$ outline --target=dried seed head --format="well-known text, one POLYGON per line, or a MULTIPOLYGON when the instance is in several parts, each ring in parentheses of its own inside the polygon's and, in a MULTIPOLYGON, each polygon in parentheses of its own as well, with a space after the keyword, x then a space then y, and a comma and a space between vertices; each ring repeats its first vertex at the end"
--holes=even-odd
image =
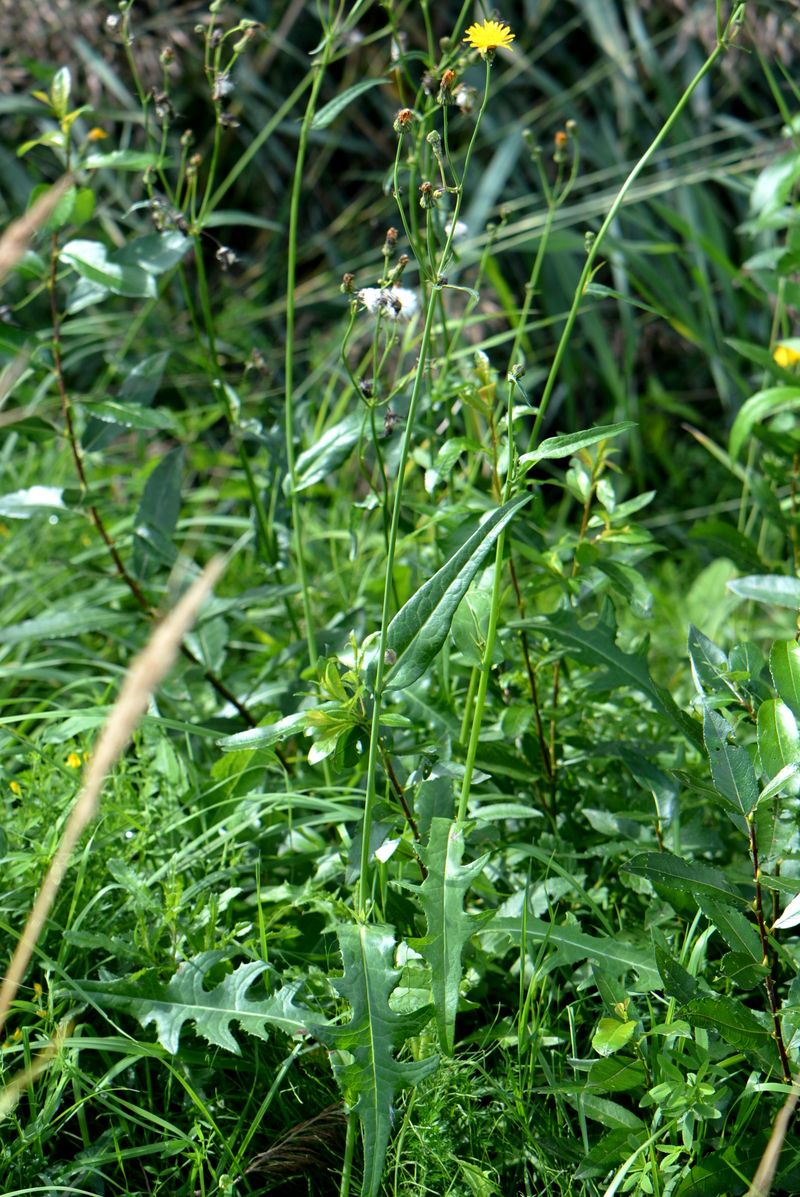
POLYGON ((395 132, 401 135, 409 131, 413 124, 415 117, 413 110, 409 108, 404 108, 399 110, 395 118, 393 125, 395 132))
POLYGON ((239 260, 235 252, 227 246, 220 245, 217 250, 215 255, 224 273, 239 260))
POLYGON ((457 79, 456 72, 448 68, 443 74, 441 79, 437 96, 438 103, 444 105, 450 105, 456 103, 453 93, 453 89, 457 79))
POLYGON ((397 228, 391 227, 386 232, 382 253, 384 257, 389 258, 393 254, 397 244, 398 236, 397 228))
POLYGON ((343 294, 353 294, 355 278, 354 274, 347 272, 342 277, 340 289, 343 294))
POLYGON ((419 187, 420 197, 419 204, 424 209, 430 209, 434 207, 436 203, 436 194, 430 181, 424 181, 419 187))

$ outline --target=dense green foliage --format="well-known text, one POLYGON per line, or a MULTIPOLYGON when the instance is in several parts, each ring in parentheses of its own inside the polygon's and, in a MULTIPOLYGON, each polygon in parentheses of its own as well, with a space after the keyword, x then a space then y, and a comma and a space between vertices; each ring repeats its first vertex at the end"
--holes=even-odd
POLYGON ((171 12, 131 0, 58 39, 44 14, 12 73, 21 90, 0 94, 2 164, 0 494, 1 951, 10 959, 74 807, 83 774, 130 665, 161 617, 213 556, 225 570, 106 782, 98 814, 79 841, 3 1025, 0 1181, 4 1193, 166 1194, 511 1195, 705 1197, 800 1192, 800 1147, 775 1140, 771 1174, 754 1179, 800 1063, 800 646, 798 225, 800 94, 786 65, 800 40, 791 5, 611 0, 510 4, 503 13, 445 3, 214 4, 171 12), (495 53, 487 20, 503 18, 515 36, 495 53))

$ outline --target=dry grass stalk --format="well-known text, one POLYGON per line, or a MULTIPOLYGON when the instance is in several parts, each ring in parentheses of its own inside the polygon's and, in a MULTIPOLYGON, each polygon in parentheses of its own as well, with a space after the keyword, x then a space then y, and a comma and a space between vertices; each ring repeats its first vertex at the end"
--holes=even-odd
POLYGON ((184 635, 193 623, 204 599, 223 571, 222 560, 214 559, 154 631, 147 645, 131 666, 125 678, 117 701, 101 731, 85 772, 82 787, 71 812, 58 847, 38 893, 0 989, 0 1031, 4 1024, 67 869, 71 855, 82 833, 97 813, 100 795, 105 778, 127 745, 138 722, 146 710, 151 695, 174 663, 184 635))
POLYGON ((793 1087, 775 1121, 771 1135, 760 1164, 746 1197, 767 1197, 771 1190, 777 1168, 782 1147, 794 1114, 800 1095, 800 1081, 796 1078, 793 1087))
POLYGON ((68 1020, 58 1028, 56 1033, 33 1059, 29 1067, 16 1074, 7 1084, 0 1094, 0 1121, 7 1117, 16 1106, 22 1095, 38 1077, 48 1069, 52 1060, 56 1057, 64 1042, 73 1032, 75 1025, 74 1020, 68 1020))
POLYGON ((72 182, 71 175, 65 175, 46 192, 39 197, 28 211, 8 226, 0 239, 0 285, 4 282, 8 274, 26 253, 33 237, 47 222, 52 215, 58 203, 72 182))

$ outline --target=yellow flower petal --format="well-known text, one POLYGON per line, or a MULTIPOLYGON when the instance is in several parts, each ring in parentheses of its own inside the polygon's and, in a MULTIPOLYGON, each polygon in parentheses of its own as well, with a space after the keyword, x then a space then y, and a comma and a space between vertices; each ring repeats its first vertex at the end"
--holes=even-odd
POLYGON ((783 368, 787 368, 795 364, 800 361, 800 353, 786 345, 778 344, 773 352, 773 359, 777 365, 783 368))
POLYGON ((71 752, 66 759, 66 764, 69 768, 76 769, 80 768, 82 763, 81 758, 76 752, 71 752))
POLYGON ((481 23, 476 23, 469 27, 463 40, 469 43, 471 48, 484 52, 493 51, 500 47, 509 47, 515 36, 506 23, 486 19, 481 23))

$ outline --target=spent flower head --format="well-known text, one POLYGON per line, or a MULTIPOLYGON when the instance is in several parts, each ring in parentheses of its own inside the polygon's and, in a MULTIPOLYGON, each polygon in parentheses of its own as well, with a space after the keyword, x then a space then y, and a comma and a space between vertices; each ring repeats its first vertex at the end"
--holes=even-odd
POLYGON ((381 315, 395 321, 407 321, 411 319, 419 305, 415 292, 406 288, 393 286, 382 288, 363 288, 357 292, 356 297, 366 310, 373 315, 381 315))
POLYGON ((468 28, 463 41, 468 42, 471 48, 479 51, 483 57, 491 60, 496 50, 501 47, 506 47, 510 48, 510 44, 516 37, 505 22, 486 19, 480 23, 476 23, 468 28))

